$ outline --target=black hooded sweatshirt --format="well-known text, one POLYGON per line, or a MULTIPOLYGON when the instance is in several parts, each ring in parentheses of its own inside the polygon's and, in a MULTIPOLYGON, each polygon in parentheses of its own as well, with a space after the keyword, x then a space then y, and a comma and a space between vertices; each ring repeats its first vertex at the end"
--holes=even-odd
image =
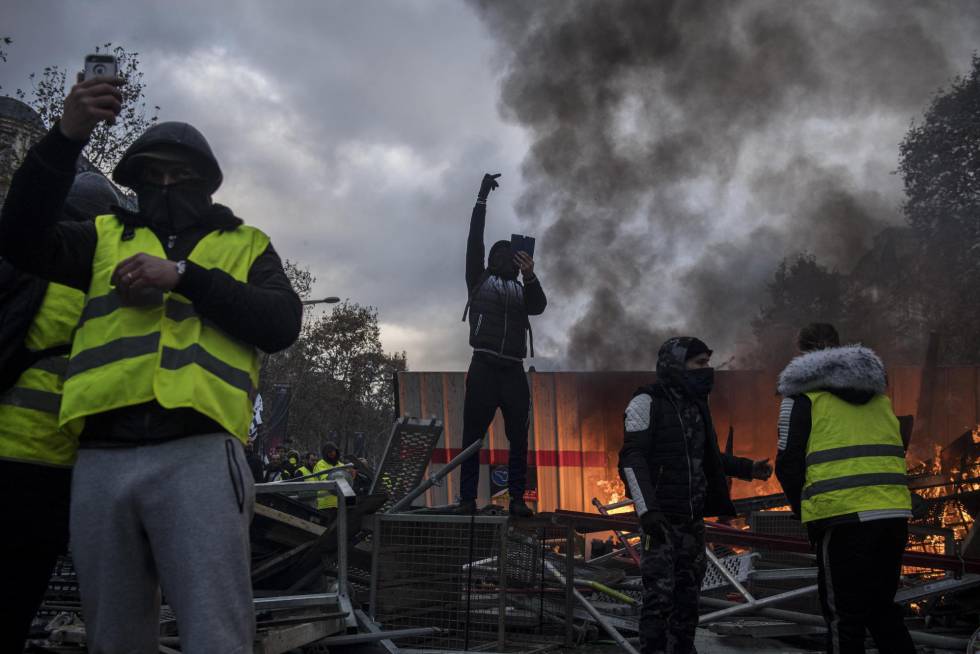
MULTIPOLYGON (((61 208, 75 175, 76 163, 86 143, 67 139, 56 124, 31 150, 14 175, 0 217, 0 256, 6 257, 20 269, 61 284, 87 291, 90 284, 97 237, 94 223, 60 222, 61 208)), ((251 266, 246 283, 239 282, 225 272, 189 262, 176 290, 193 302, 196 312, 231 336, 267 352, 275 352, 292 345, 299 333, 303 308, 285 273, 280 259, 270 244, 251 266)), ((168 440, 198 434, 225 431, 216 423, 192 409, 165 409, 154 401, 88 417, 80 441, 82 447, 127 445, 168 440)), ((242 223, 227 207, 213 203, 198 222, 173 221, 150 225, 145 217, 119 208, 115 213, 122 223, 150 227, 160 240, 169 260, 185 260, 199 240, 215 229, 232 229, 242 223)), ((193 150, 206 177, 210 194, 221 182, 220 170, 201 134, 182 123, 165 123, 150 129, 128 150, 114 176, 120 183, 135 183, 127 158, 152 144, 168 143, 193 150)))
POLYGON ((707 516, 735 516, 735 508, 730 498, 726 475, 748 480, 752 478, 752 460, 720 452, 706 397, 692 395, 683 378, 688 349, 694 339, 682 337, 668 340, 660 349, 657 366, 657 382, 637 389, 624 417, 625 428, 624 443, 619 456, 619 472, 638 514, 654 511, 691 520, 699 520, 707 516))

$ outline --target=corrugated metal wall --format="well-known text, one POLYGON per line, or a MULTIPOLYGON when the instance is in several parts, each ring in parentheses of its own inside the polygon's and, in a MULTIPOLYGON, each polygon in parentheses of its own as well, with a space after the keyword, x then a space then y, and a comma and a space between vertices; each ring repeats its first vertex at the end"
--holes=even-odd
MULTIPOLYGON (((622 413, 636 388, 653 380, 654 374, 640 372, 544 373, 536 372, 527 374, 533 399, 528 462, 537 466, 538 511, 562 509, 589 511, 593 497, 607 498, 607 490, 600 482, 618 479, 616 465, 622 441, 622 413)), ((711 399, 712 412, 722 448, 730 425, 734 428, 735 454, 756 458, 775 457, 775 433, 779 402, 774 390, 777 371, 718 371, 711 399)), ((400 413, 422 418, 437 417, 445 423, 445 433, 434 455, 432 466, 436 468, 460 452, 465 373, 411 372, 399 374, 400 413)), ((980 412, 980 367, 950 367, 937 369, 932 408, 931 442, 913 442, 913 455, 931 456, 933 444, 944 445, 978 423, 980 412)), ((891 368, 889 392, 898 415, 915 415, 922 369, 916 367, 891 368)), ((498 411, 482 450, 480 498, 484 503, 490 497, 488 465, 505 464, 508 447, 501 416, 498 411)), ((429 505, 449 504, 458 494, 459 474, 452 472, 445 486, 431 490, 426 498, 429 505)), ((738 497, 780 490, 775 477, 765 485, 734 481, 733 492, 738 497)))

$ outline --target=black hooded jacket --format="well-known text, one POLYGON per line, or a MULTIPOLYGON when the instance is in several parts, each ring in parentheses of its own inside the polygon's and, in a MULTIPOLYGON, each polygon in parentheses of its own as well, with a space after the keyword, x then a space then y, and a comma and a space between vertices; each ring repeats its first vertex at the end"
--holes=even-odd
MULTIPOLYGON (((542 314, 548 304, 544 292, 536 276, 522 284, 515 278, 501 275, 486 268, 484 262, 484 233, 486 209, 484 203, 477 203, 473 210, 467 242, 465 278, 470 297, 468 311, 470 332, 469 341, 475 352, 515 361, 522 361, 527 355, 527 335, 530 328, 529 316, 542 314)), ((505 245, 497 242, 491 250, 491 258, 495 248, 505 245)))
MULTIPOLYGON (((31 150, 14 175, 0 217, 0 256, 6 257, 20 269, 61 284, 88 291, 98 236, 93 222, 60 222, 61 208, 74 178, 76 162, 86 144, 65 138, 56 124, 31 150)), ((270 353, 286 348, 298 337, 303 308, 285 273, 280 259, 271 245, 253 263, 245 284, 226 273, 189 262, 176 290, 193 302, 196 312, 231 336, 270 353)), ((88 417, 81 439, 82 446, 127 444, 166 440, 195 434, 223 431, 215 422, 190 409, 168 410, 153 402, 88 417)), ((151 225, 139 214, 119 208, 115 213, 122 223, 149 226, 159 239, 170 261, 185 260, 199 240, 215 229, 232 229, 242 223, 227 207, 214 203, 198 223, 151 225)), ((113 176, 126 184, 138 184, 129 156, 163 142, 191 150, 211 189, 221 184, 221 172, 203 136, 182 123, 165 123, 152 128, 131 146, 113 176)))
MULTIPOLYGON (((806 454, 811 428, 811 402, 805 392, 826 391, 853 405, 864 406, 877 395, 885 393, 887 386, 886 370, 880 358, 871 350, 862 346, 852 345, 813 351, 794 358, 780 374, 777 390, 783 396, 778 425, 778 442, 775 472, 792 510, 797 517, 801 516, 801 499, 806 477, 806 454)), ((811 535, 833 524, 883 518, 908 517, 907 511, 888 511, 884 512, 867 512, 861 516, 850 514, 808 523, 811 535)))
POLYGON ((726 475, 748 480, 752 478, 752 460, 724 454, 720 450, 706 399, 695 397, 688 391, 683 379, 687 350, 692 338, 670 339, 661 349, 657 366, 657 382, 637 390, 626 411, 624 443, 619 456, 619 473, 639 515, 651 511, 698 520, 708 516, 735 516, 735 508, 730 497, 726 475))

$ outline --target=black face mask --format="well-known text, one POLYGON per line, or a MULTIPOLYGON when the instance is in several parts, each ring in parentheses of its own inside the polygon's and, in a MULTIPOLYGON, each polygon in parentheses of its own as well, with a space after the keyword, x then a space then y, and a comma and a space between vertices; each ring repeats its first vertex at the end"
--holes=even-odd
POLYGON ((714 374, 714 368, 709 367, 705 368, 691 369, 684 371, 684 377, 685 383, 689 391, 696 397, 705 397, 710 394, 713 388, 714 374))
POLYGON ((336 465, 339 459, 339 455, 335 454, 331 454, 333 455, 327 455, 325 458, 326 461, 332 465, 336 465))
POLYGON ((187 181, 167 186, 145 183, 138 189, 139 211, 152 227, 171 228, 177 231, 192 225, 201 223, 212 204, 211 197, 203 183, 199 181, 187 181))

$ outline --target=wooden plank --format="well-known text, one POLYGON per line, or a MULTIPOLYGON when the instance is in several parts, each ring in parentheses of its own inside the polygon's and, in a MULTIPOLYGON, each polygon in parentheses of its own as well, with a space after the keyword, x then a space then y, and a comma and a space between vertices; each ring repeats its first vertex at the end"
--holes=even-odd
POLYGON ((254 650, 255 654, 282 654, 312 643, 331 635, 339 633, 344 630, 345 626, 343 618, 336 618, 307 623, 271 628, 267 630, 261 630, 257 635, 254 650))
POLYGON ((539 452, 557 449, 555 406, 555 373, 535 373, 531 378, 532 401, 535 406, 534 418, 534 428, 536 444, 535 459, 537 468, 539 501, 536 508, 541 512, 551 512, 560 506, 561 499, 557 467, 545 466, 538 456, 539 452))
POLYGON ((921 368, 916 366, 899 366, 888 369, 888 393, 892 401, 893 409, 897 415, 910 415, 915 416, 917 407, 919 390, 919 383, 921 375, 921 368))
POLYGON ((947 430, 949 439, 946 443, 967 431, 971 431, 977 425, 976 398, 976 369, 972 367, 951 367, 946 370, 947 376, 946 396, 947 430))
POLYGON ((938 359, 939 342, 937 333, 930 333, 928 343, 925 364, 921 370, 918 397, 911 445, 911 449, 924 457, 932 456, 933 445, 937 440, 938 429, 933 418, 935 414, 936 406, 935 389, 937 385, 938 371, 937 363, 938 359))
POLYGON ((593 497, 600 493, 599 482, 605 480, 605 466, 597 467, 590 465, 590 458, 594 452, 601 451, 603 440, 603 406, 611 402, 611 398, 606 396, 605 382, 609 373, 576 373, 574 378, 577 389, 579 420, 579 430, 577 442, 570 443, 564 448, 568 453, 568 458, 572 457, 574 452, 578 452, 580 459, 579 478, 582 500, 582 511, 588 511, 593 497))
POLYGON ((420 378, 417 373, 399 373, 399 383, 400 403, 402 416, 420 417, 421 410, 420 378))
MULTIPOLYGON (((753 386, 756 403, 756 424, 749 442, 740 442, 735 454, 756 460, 767 459, 774 467, 777 448, 779 410, 782 398, 776 394, 776 386, 778 371, 769 370, 756 372, 753 386)), ((746 488, 746 497, 761 494, 772 494, 782 492, 782 488, 774 474, 767 482, 742 482, 746 488)))
MULTIPOLYGON (((420 373, 421 379, 419 386, 420 390, 420 404, 421 418, 426 419, 435 418, 441 421, 444 417, 442 373, 436 372, 420 373)), ((433 506, 436 502, 436 494, 443 489, 436 487, 426 490, 426 505, 433 506)), ((442 468, 444 464, 435 464, 430 462, 427 471, 428 476, 442 468)), ((435 450, 445 449, 445 429, 436 445, 435 450)))
MULTIPOLYGON (((444 443, 449 453, 447 460, 452 458, 452 453, 462 450, 463 413, 465 394, 465 373, 444 373, 442 378, 443 384, 444 420, 444 443)), ((447 474, 443 486, 433 489, 433 505, 443 505, 451 503, 458 494, 459 490, 459 469, 447 474)))
MULTIPOLYGON (((579 450, 580 435, 579 402, 577 373, 555 373, 557 453, 563 450, 579 450)), ((585 504, 581 479, 581 468, 563 465, 558 461, 558 478, 561 491, 561 509, 576 511, 585 511, 585 504)))
POLYGON ((528 466, 535 466, 537 446, 537 441, 535 431, 535 406, 533 392, 533 377, 537 374, 532 365, 526 375, 529 391, 531 398, 529 409, 528 428, 528 466))
POLYGON ((975 383, 975 412, 977 416, 977 422, 980 426, 980 367, 975 367, 975 374, 976 378, 975 383))
POLYGON ((319 536, 325 531, 324 527, 280 511, 259 503, 255 503, 254 508, 255 515, 270 519, 310 533, 319 536))

